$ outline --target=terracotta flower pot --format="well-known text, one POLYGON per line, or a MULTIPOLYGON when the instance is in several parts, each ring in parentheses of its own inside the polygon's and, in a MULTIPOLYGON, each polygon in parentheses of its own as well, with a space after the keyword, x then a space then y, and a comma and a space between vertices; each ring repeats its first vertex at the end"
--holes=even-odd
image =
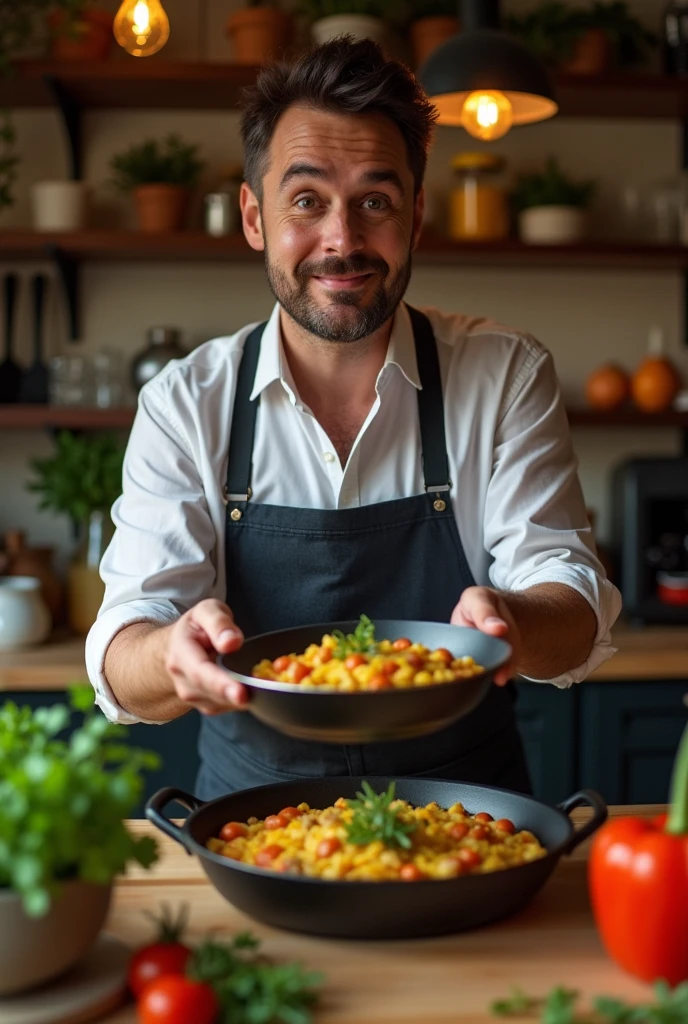
POLYGON ((418 19, 412 23, 410 30, 410 37, 413 53, 414 67, 419 68, 431 54, 445 41, 459 32, 459 23, 458 18, 450 16, 433 16, 418 19))
POLYGON ((168 184, 145 184, 134 189, 134 197, 138 220, 139 230, 152 233, 178 230, 183 228, 191 191, 185 187, 168 184))
POLYGON ((584 33, 579 39, 575 46, 571 58, 560 65, 560 69, 564 72, 573 74, 592 75, 601 74, 608 70, 612 62, 613 51, 610 37, 601 29, 591 29, 584 33))
POLYGON ((62 60, 106 60, 110 53, 113 41, 113 15, 100 9, 84 10, 71 24, 65 11, 58 10, 50 13, 46 19, 50 32, 50 44, 49 53, 51 57, 62 60))
POLYGON ((291 41, 293 29, 293 19, 288 13, 272 7, 252 7, 238 10, 231 14, 227 22, 227 33, 232 43, 234 54, 234 61, 238 63, 258 65, 268 63, 282 56, 291 41))

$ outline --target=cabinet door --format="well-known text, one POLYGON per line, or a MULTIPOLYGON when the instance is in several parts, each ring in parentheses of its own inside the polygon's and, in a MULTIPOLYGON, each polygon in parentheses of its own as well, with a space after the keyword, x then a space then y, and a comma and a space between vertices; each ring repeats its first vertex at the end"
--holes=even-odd
POLYGON ((688 716, 688 710, 683 702, 688 690, 688 683, 672 681, 585 684, 581 685, 581 784, 600 791, 609 803, 663 803, 667 801, 673 763, 678 744, 688 716))
POLYGON ((576 787, 575 757, 576 749, 576 688, 563 690, 548 684, 523 682, 518 684, 518 698, 516 706, 517 725, 523 739, 535 797, 550 803, 557 803, 573 793, 576 787))

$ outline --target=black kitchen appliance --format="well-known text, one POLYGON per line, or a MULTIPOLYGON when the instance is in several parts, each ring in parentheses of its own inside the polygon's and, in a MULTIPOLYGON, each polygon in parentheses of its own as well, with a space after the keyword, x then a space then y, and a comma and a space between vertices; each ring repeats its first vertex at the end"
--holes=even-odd
POLYGON ((614 553, 618 566, 625 614, 637 622, 663 624, 688 624, 688 601, 681 603, 679 589, 673 602, 668 584, 680 584, 682 578, 688 579, 688 457, 642 457, 625 461, 614 469, 612 487, 612 518, 614 553))

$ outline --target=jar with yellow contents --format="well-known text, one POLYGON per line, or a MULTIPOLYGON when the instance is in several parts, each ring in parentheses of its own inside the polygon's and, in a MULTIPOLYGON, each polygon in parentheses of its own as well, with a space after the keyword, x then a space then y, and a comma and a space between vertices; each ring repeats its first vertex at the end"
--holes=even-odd
POLYGON ((449 214, 450 236, 459 240, 488 241, 507 237, 509 233, 509 212, 506 186, 500 178, 506 162, 502 157, 484 152, 462 152, 453 157, 451 166, 460 180, 449 196, 449 214))

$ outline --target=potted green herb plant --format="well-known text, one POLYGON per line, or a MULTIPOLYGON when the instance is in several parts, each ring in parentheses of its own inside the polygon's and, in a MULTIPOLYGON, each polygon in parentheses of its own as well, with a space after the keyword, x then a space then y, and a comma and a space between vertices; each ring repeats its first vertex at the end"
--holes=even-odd
POLYGON ((459 32, 459 20, 457 16, 458 0, 410 0, 411 16, 409 35, 412 48, 414 67, 419 68, 436 49, 445 41, 459 32))
POLYGON ((379 43, 384 43, 387 33, 387 16, 393 13, 393 0, 300 0, 299 11, 311 20, 311 33, 316 43, 322 44, 342 35, 348 35, 358 39, 369 38, 379 43))
POLYGON ((126 727, 111 725, 93 706, 93 690, 84 687, 73 690, 70 705, 59 704, 34 710, 9 702, 0 707, 0 946, 0 998, 34 988, 74 966, 91 947, 107 916, 114 878, 132 862, 148 867, 157 859, 154 839, 133 837, 124 825, 142 796, 144 772, 160 767, 158 755, 123 744, 126 727), (64 731, 75 724, 73 712, 82 710, 86 715, 67 739, 64 731))
POLYGON ((227 33, 232 43, 234 61, 241 64, 262 65, 283 56, 292 39, 294 22, 292 15, 281 9, 274 0, 249 0, 245 7, 231 13, 227 22, 227 33))
POLYGON ((198 158, 199 145, 185 143, 177 134, 170 134, 163 140, 148 139, 113 157, 110 163, 115 185, 123 191, 133 193, 138 217, 139 229, 145 232, 160 232, 178 230, 183 226, 192 189, 204 167, 203 161, 198 158))
POLYGON ((565 176, 554 157, 550 157, 543 172, 523 173, 518 176, 511 194, 512 204, 518 215, 519 234, 522 240, 530 244, 571 244, 581 241, 587 233, 587 210, 595 193, 596 183, 591 180, 576 182, 565 176))
POLYGON ((52 457, 31 460, 31 468, 37 476, 27 484, 27 489, 42 496, 38 508, 68 515, 73 523, 77 544, 67 575, 68 623, 77 634, 86 634, 94 622, 103 599, 104 586, 99 573, 100 560, 114 532, 109 510, 122 491, 122 468, 125 446, 109 434, 77 435, 63 430, 56 438, 56 452, 52 457))

